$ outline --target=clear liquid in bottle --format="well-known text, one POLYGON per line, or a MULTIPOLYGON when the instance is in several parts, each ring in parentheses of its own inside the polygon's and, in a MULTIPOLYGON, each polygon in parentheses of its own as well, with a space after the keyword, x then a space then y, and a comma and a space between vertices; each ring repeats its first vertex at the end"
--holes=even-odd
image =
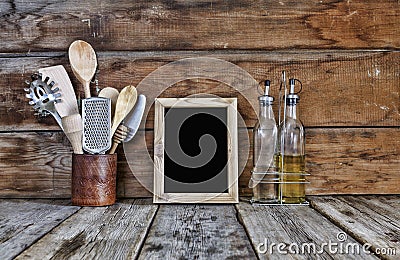
POLYGON ((253 188, 253 193, 252 202, 263 203, 276 203, 278 200, 278 187, 277 182, 279 182, 275 161, 276 148, 278 133, 276 123, 272 109, 273 97, 268 95, 269 87, 269 81, 266 81, 266 87, 265 94, 259 97, 259 103, 260 107, 259 120, 258 124, 254 128, 253 135, 254 139, 253 146, 253 161, 254 165, 250 183, 250 187, 253 188))

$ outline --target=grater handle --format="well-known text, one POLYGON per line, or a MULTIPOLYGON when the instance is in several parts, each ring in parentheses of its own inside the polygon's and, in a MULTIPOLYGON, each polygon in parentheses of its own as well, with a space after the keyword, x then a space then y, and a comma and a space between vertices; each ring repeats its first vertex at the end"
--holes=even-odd
POLYGON ((91 97, 90 88, 90 81, 86 81, 84 85, 84 88, 85 98, 89 98, 91 97))

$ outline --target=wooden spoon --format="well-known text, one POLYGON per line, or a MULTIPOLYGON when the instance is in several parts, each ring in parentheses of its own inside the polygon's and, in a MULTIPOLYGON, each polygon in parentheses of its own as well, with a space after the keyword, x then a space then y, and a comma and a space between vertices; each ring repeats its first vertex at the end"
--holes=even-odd
POLYGON ((77 40, 72 43, 69 48, 69 58, 72 70, 74 74, 77 78, 84 86, 85 98, 91 98, 90 89, 90 80, 94 77, 96 70, 97 66, 97 62, 96 55, 94 50, 90 44, 86 42, 81 40, 77 40))
POLYGON ((121 124, 117 129, 113 136, 113 144, 109 152, 109 154, 114 154, 116 150, 119 143, 123 142, 126 138, 129 131, 127 127, 121 124))
POLYGON ((99 92, 98 96, 100 97, 109 98, 111 101, 111 117, 112 119, 115 112, 116 103, 119 95, 119 91, 117 89, 110 87, 106 87, 99 92))
POLYGON ((144 111, 146 102, 146 98, 143 94, 139 94, 135 107, 124 119, 124 123, 119 125, 113 137, 113 145, 108 154, 114 154, 115 151, 119 143, 124 142, 129 142, 135 135, 139 127, 144 111))
POLYGON ((121 122, 123 121, 127 114, 131 111, 135 104, 137 99, 137 91, 135 87, 133 86, 125 86, 127 87, 123 88, 118 97, 115 110, 115 113, 112 124, 111 135, 114 135, 115 132, 121 122))

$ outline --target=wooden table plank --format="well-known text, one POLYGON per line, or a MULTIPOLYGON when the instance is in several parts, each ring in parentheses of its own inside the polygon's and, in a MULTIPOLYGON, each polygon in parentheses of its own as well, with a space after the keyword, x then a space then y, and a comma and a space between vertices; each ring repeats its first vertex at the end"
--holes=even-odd
POLYGON ((62 259, 66 258, 79 259, 116 259, 135 258, 142 244, 158 206, 152 204, 149 199, 140 199, 136 200, 124 200, 112 206, 106 207, 85 207, 52 231, 27 250, 22 253, 17 259, 62 259))
POLYGON ((69 206, 70 202, 69 200, 0 200, 0 259, 12 259, 39 239, 52 229, 77 211, 81 207, 69 206))
POLYGON ((240 202, 237 206, 239 218, 245 227, 249 237, 260 259, 314 259, 318 258, 325 259, 376 259, 372 255, 368 255, 362 252, 362 245, 358 243, 329 221, 313 209, 306 206, 276 206, 252 205, 247 202, 240 202), (348 238, 343 242, 342 253, 339 245, 340 241, 338 238, 339 234, 348 238), (359 254, 351 248, 346 249, 346 245, 350 244, 361 249, 359 254), (278 249, 280 243, 284 243, 281 247, 280 252, 278 249), (328 247, 331 242, 332 248, 328 247), (324 247, 324 243, 328 243, 324 247), (334 243, 338 243, 335 247, 334 243), (314 244, 316 249, 313 249, 314 244))
POLYGON ((150 230, 139 258, 140 259, 239 259, 252 259, 256 258, 243 228, 237 221, 235 208, 231 205, 161 205, 157 215, 150 230))
POLYGON ((400 196, 369 196, 365 197, 355 196, 342 196, 334 197, 330 196, 318 197, 310 197, 312 206, 322 214, 335 223, 352 236, 362 243, 371 245, 371 251, 378 253, 376 254, 385 259, 397 259, 400 252, 400 196))

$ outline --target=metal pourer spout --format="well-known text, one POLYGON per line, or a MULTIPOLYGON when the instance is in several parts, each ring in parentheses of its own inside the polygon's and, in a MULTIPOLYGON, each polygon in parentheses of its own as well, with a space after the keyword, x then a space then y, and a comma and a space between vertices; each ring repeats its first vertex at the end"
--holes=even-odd
POLYGON ((290 92, 289 93, 286 98, 286 104, 289 105, 296 105, 299 101, 300 98, 298 94, 299 93, 295 93, 295 83, 296 79, 292 78, 293 79, 289 79, 290 92))
POLYGON ((265 91, 264 95, 269 96, 270 84, 270 80, 265 80, 265 91))
POLYGON ((265 86, 264 95, 262 95, 258 97, 259 101, 266 105, 272 105, 274 100, 274 98, 273 97, 269 95, 270 87, 270 80, 265 80, 264 85, 265 83, 265 86))
POLYGON ((290 90, 290 94, 295 94, 294 90, 295 92, 295 79, 291 78, 293 79, 289 79, 290 90))

